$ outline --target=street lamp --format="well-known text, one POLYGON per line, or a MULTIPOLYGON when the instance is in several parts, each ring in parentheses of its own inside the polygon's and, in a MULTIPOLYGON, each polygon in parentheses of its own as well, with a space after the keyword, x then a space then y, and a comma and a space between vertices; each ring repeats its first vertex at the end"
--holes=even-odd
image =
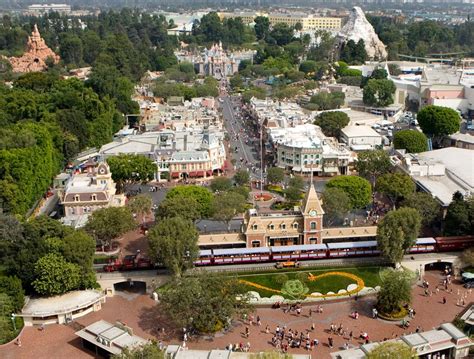
POLYGON ((15 333, 17 331, 16 326, 15 318, 16 316, 13 312, 11 315, 11 318, 15 333))

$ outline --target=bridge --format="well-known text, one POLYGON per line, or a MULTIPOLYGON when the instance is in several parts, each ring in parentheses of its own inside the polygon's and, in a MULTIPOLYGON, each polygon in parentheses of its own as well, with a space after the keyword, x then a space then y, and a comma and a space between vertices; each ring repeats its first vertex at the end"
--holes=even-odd
POLYGON ((104 272, 96 272, 97 281, 108 296, 114 296, 118 285, 128 283, 129 286, 137 286, 141 285, 147 293, 152 293, 157 287, 162 285, 170 279, 170 275, 153 270, 145 270, 141 271, 117 272, 108 273, 104 272))

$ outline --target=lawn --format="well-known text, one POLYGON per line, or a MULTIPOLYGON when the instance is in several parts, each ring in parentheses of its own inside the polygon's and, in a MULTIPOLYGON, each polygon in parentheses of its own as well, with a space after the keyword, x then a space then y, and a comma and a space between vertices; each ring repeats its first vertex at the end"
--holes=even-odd
MULTIPOLYGON (((367 287, 374 287, 380 284, 380 280, 379 271, 384 267, 374 266, 365 266, 363 267, 344 267, 322 268, 304 268, 296 270, 278 271, 264 272, 260 273, 256 272, 243 274, 237 274, 237 278, 245 280, 263 286, 277 290, 281 289, 283 284, 279 281, 281 274, 285 274, 289 280, 300 278, 302 272, 306 274, 310 273, 315 276, 330 272, 343 272, 355 275, 362 279, 367 287)), ((306 281, 305 285, 309 288, 308 293, 318 292, 324 294, 331 292, 337 293, 341 289, 346 289, 349 284, 356 284, 355 281, 349 278, 335 275, 326 277, 312 281, 306 281)), ((259 292, 262 297, 269 297, 278 293, 254 287, 253 286, 245 286, 250 290, 259 292)))

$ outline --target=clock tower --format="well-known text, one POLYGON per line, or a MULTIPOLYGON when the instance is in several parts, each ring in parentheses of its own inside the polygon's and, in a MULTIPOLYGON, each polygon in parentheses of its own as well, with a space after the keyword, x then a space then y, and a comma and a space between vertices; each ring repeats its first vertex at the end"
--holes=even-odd
POLYGON ((322 243, 321 233, 322 231, 322 223, 324 212, 322 208, 321 203, 313 184, 311 180, 310 186, 303 203, 302 213, 304 225, 303 226, 303 244, 311 244, 322 243))

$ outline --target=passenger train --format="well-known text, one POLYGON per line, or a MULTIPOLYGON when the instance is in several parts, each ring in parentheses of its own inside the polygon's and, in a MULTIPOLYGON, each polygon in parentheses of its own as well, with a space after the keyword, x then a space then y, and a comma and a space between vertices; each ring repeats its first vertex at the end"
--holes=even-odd
MULTIPOLYGON (((339 258, 376 256, 381 253, 377 246, 377 241, 373 241, 343 242, 320 244, 297 245, 249 248, 209 249, 200 251, 199 258, 193 263, 197 266, 258 263, 264 262, 297 261, 339 258)), ((462 237, 436 237, 418 238, 415 245, 408 252, 409 254, 460 251, 474 245, 474 236, 464 236, 462 237)))

